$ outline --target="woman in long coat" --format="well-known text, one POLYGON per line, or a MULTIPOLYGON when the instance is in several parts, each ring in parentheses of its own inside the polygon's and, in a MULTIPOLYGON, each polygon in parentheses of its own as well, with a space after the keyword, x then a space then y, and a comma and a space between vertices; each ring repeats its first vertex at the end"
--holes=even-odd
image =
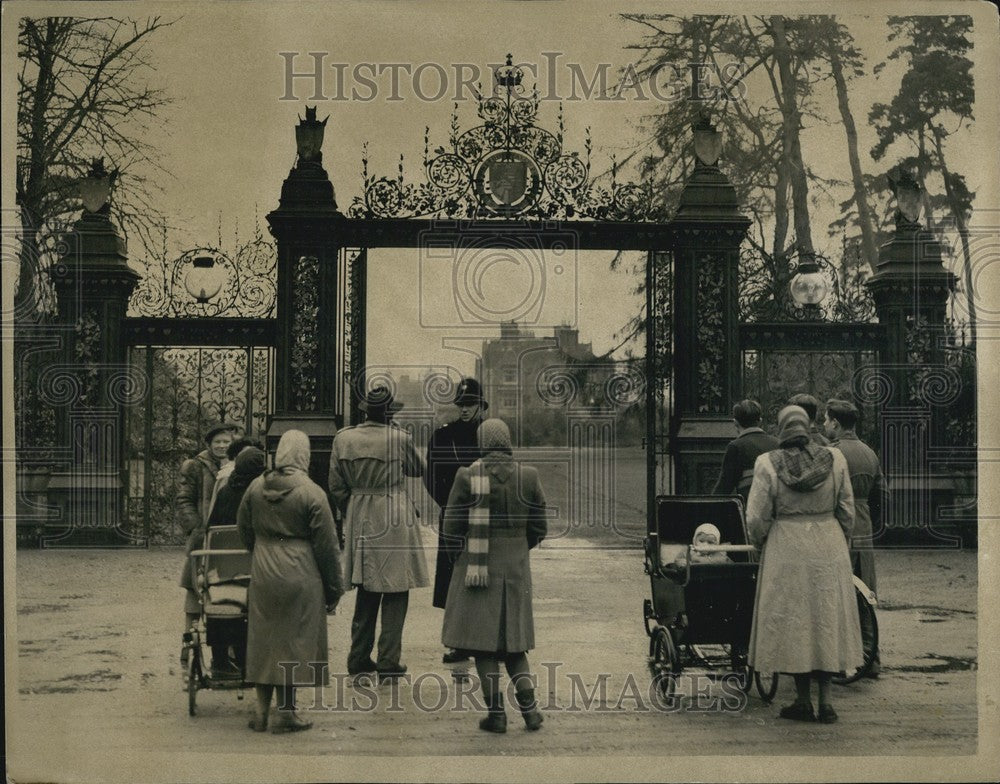
POLYGON ((456 563, 447 598, 441 641, 448 647, 473 653, 489 715, 480 722, 481 730, 505 733, 507 721, 499 681, 499 664, 502 660, 515 687, 516 699, 528 730, 537 730, 541 724, 526 652, 534 647, 534 632, 529 551, 547 535, 545 500, 536 469, 514 463, 508 426, 498 419, 485 420, 479 427, 479 443, 484 457, 458 471, 445 512, 445 531, 448 536, 465 538, 465 546, 456 563))
POLYGON ((273 688, 278 687, 278 717, 271 729, 276 733, 308 729, 312 723, 298 717, 294 708, 294 686, 328 685, 327 613, 333 611, 342 593, 338 545, 334 521, 325 492, 309 478, 310 447, 307 435, 292 429, 281 437, 275 455, 275 468, 254 480, 244 495, 237 516, 240 536, 253 555, 248 599, 249 611, 246 680, 256 685, 257 711, 249 726, 256 731, 266 730, 273 688))
POLYGON ((838 450, 812 443, 809 436, 809 418, 799 406, 787 406, 778 414, 780 448, 757 457, 747 508, 747 523, 750 542, 762 548, 748 662, 756 671, 792 673, 798 694, 795 702, 781 709, 780 717, 805 721, 816 720, 810 696, 811 678, 818 682, 818 720, 828 724, 838 719, 829 699, 830 676, 858 666, 864 661, 848 544, 854 520, 854 500, 845 458, 838 450))

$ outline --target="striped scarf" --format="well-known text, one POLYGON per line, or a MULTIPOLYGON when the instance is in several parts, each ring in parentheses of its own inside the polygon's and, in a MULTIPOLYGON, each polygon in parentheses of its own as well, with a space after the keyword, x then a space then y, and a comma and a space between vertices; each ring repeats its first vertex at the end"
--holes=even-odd
POLYGON ((469 513, 469 524, 466 547, 468 555, 468 565, 465 580, 465 587, 488 587, 488 576, 487 561, 488 557, 490 516, 489 505, 490 482, 485 466, 481 460, 477 460, 470 467, 470 487, 472 498, 472 506, 469 513))

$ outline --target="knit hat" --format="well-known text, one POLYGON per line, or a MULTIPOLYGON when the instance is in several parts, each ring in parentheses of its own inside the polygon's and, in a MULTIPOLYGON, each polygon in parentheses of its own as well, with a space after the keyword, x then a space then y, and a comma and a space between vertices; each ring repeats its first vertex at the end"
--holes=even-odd
POLYGON ((512 451, 512 444, 510 432, 506 423, 495 417, 482 422, 478 429, 478 439, 481 450, 484 454, 493 451, 512 451))
POLYGON ((783 445, 793 439, 801 437, 809 438, 809 419, 805 410, 799 406, 791 405, 782 408, 778 415, 779 442, 783 445))
POLYGON ((254 447, 248 447, 239 453, 234 462, 234 469, 227 484, 234 490, 240 491, 245 489, 253 479, 263 473, 266 468, 266 455, 264 451, 254 447))

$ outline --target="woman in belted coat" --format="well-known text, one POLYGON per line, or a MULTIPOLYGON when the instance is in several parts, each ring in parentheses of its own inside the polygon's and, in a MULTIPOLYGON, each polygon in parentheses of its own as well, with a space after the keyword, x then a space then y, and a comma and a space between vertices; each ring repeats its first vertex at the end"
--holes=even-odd
POLYGON ((310 447, 308 437, 299 430, 289 430, 281 436, 275 455, 275 468, 254 480, 244 495, 237 514, 238 531, 247 548, 253 553, 248 601, 248 627, 246 681, 256 684, 257 711, 249 723, 252 730, 266 730, 273 688, 278 687, 278 716, 271 728, 274 733, 308 729, 312 724, 295 714, 294 686, 321 686, 329 684, 326 614, 334 610, 342 593, 339 547, 333 517, 325 491, 309 478, 310 447))
POLYGON ((846 462, 840 450, 815 444, 810 438, 809 418, 803 408, 794 405, 783 408, 778 417, 780 448, 757 457, 747 508, 747 526, 750 543, 762 547, 749 650, 749 664, 757 671, 792 673, 798 698, 780 711, 780 718, 831 723, 839 718, 829 700, 831 675, 860 666, 863 654, 848 544, 855 517, 853 493, 846 462), (814 712, 810 696, 811 680, 818 682, 818 714, 814 712))
POLYGON ((345 584, 357 589, 347 672, 352 675, 377 672, 380 678, 392 678, 404 674, 407 668, 401 662, 402 640, 410 589, 428 586, 429 580, 416 509, 407 492, 405 477, 422 477, 424 465, 408 432, 391 423, 392 417, 402 406, 394 401, 389 389, 378 385, 368 392, 360 407, 365 412, 366 422, 339 431, 333 442, 328 484, 329 492, 343 513, 346 546, 345 561, 345 584), (377 661, 371 659, 375 638, 375 628, 380 612, 381 620, 377 661))
POLYGON ((529 551, 543 539, 547 531, 544 496, 536 469, 514 462, 509 429, 501 419, 488 419, 479 426, 479 442, 483 456, 467 468, 459 468, 445 511, 445 534, 465 539, 465 545, 454 567, 446 603, 441 641, 448 647, 473 653, 489 715, 479 723, 482 730, 505 733, 507 721, 499 681, 499 664, 502 660, 514 685, 518 704, 528 730, 538 730, 543 720, 537 706, 526 652, 535 647, 529 551))

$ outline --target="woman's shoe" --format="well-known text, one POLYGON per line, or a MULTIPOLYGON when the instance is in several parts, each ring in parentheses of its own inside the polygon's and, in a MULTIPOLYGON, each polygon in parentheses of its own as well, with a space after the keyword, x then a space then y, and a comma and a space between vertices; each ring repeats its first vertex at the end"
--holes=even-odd
POLYGON ((838 715, 832 706, 828 704, 819 705, 818 714, 818 721, 822 723, 829 724, 835 723, 838 719, 838 715))
POLYGON ((255 713, 250 719, 248 723, 248 727, 255 732, 263 732, 267 730, 268 726, 267 716, 262 718, 255 713))
POLYGON ((812 722, 816 720, 813 707, 811 703, 806 703, 795 702, 782 708, 779 713, 779 717, 792 720, 801 721, 812 722))
POLYGON ((271 731, 273 734, 277 734, 309 730, 313 725, 313 723, 300 718, 294 711, 279 711, 279 720, 272 724, 271 731))

